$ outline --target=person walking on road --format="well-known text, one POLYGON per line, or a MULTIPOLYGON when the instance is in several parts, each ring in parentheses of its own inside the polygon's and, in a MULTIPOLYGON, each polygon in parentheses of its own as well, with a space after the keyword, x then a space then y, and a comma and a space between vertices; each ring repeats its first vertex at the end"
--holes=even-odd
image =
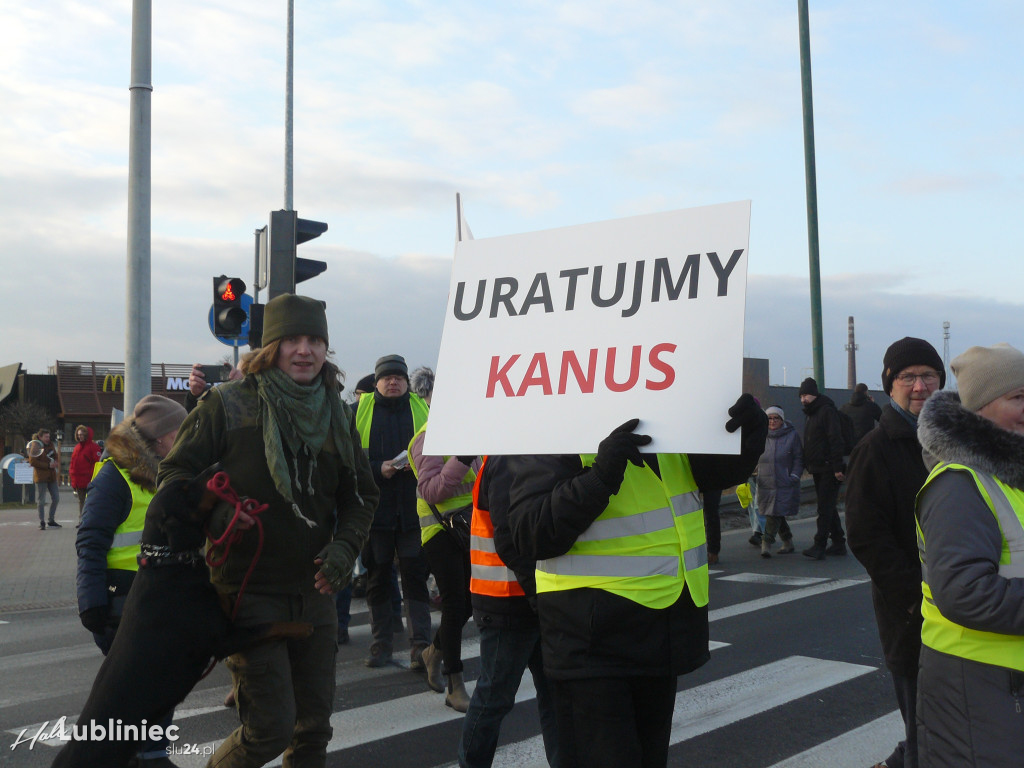
POLYGON ((481 671, 464 720, 458 755, 460 768, 491 768, 497 747, 502 722, 512 708, 525 671, 529 667, 533 680, 544 748, 550 768, 560 768, 557 727, 550 685, 544 671, 538 618, 533 603, 536 598, 535 562, 519 554, 513 544, 508 522, 509 490, 512 481, 506 456, 487 456, 478 474, 474 495, 470 554, 473 572, 471 585, 474 619, 479 629, 481 671))
POLYGON ((367 569, 367 604, 369 609, 372 638, 367 666, 376 668, 391 663, 393 645, 392 568, 397 555, 410 627, 410 670, 423 670, 422 652, 431 642, 431 623, 426 563, 422 554, 420 527, 416 504, 416 479, 408 464, 407 453, 410 441, 428 419, 428 407, 425 401, 409 389, 408 367, 403 356, 393 354, 379 358, 375 366, 375 389, 359 398, 355 419, 362 446, 381 494, 368 541, 362 552, 362 563, 367 569))
POLYGON ((854 428, 854 444, 859 443, 862 438, 875 428, 881 416, 881 408, 869 397, 867 385, 863 383, 858 383, 849 401, 841 406, 840 411, 850 417, 854 428))
MULTIPOLYGON (((156 489, 159 462, 170 450, 187 412, 180 404, 163 396, 149 395, 140 399, 129 417, 113 428, 105 444, 106 454, 95 477, 89 484, 81 522, 76 536, 78 605, 81 622, 90 632, 104 656, 109 652, 118 628, 126 599, 139 568, 138 561, 146 512, 156 489)), ((165 750, 170 741, 163 739, 146 743, 139 752, 138 766, 171 766, 165 750)), ((165 730, 171 723, 173 712, 161 724, 165 730)))
POLYGON ((79 507, 79 526, 83 515, 87 488, 93 478, 95 466, 100 460, 102 451, 94 439, 93 428, 80 424, 76 429, 75 434, 76 443, 69 462, 69 483, 78 501, 79 507))
MULTIPOLYGON (((366 541, 378 494, 349 409, 340 398, 341 371, 328 359, 328 324, 321 301, 285 293, 269 301, 265 307, 262 346, 246 355, 244 379, 226 382, 210 390, 186 418, 173 449, 160 466, 159 482, 194 478, 218 462, 237 494, 269 506, 242 533, 228 548, 214 547, 210 581, 234 612, 233 625, 246 629, 274 622, 301 622, 313 627, 308 638, 272 638, 229 656, 225 663, 231 673, 240 726, 221 743, 207 765, 223 768, 260 767, 283 753, 284 766, 324 766, 332 730, 337 648, 337 615, 333 594, 350 580, 357 553, 366 541)), ((234 505, 222 501, 211 513, 208 532, 213 540, 225 535, 235 515, 234 505)))
POLYGON ((1024 549, 1024 353, 1004 343, 988 347, 973 346, 950 363, 960 392, 936 392, 923 406, 917 432, 931 470, 917 498, 918 534, 923 576, 922 643, 918 680, 917 733, 920 764, 929 768, 1017 768, 1024 757, 1024 549))
POLYGON ((783 409, 771 405, 765 412, 768 420, 768 433, 764 452, 759 459, 757 467, 757 495, 760 514, 765 515, 765 528, 761 541, 761 556, 767 558, 771 556, 770 548, 778 534, 783 542, 777 554, 790 554, 794 552, 793 535, 786 518, 797 515, 800 504, 800 481, 803 470, 803 452, 799 434, 793 425, 785 419, 783 409))
POLYGON ((945 385, 945 373, 941 358, 932 345, 921 339, 906 337, 891 344, 883 358, 882 384, 892 402, 882 409, 879 423, 856 445, 850 457, 847 476, 846 515, 848 542, 852 553, 865 568, 871 580, 872 599, 881 643, 905 726, 905 736, 879 766, 890 768, 915 768, 919 765, 916 732, 917 679, 921 644, 921 570, 916 531, 915 500, 928 475, 917 434, 918 419, 928 398, 945 385))
MULTIPOLYGON (((441 621, 431 643, 422 652, 422 661, 426 671, 428 686, 436 692, 446 691, 445 704, 463 714, 469 708, 469 697, 464 684, 462 654, 462 631, 472 613, 470 590, 470 552, 437 519, 447 513, 461 514, 468 529, 472 508, 472 491, 480 464, 477 456, 435 456, 423 454, 423 446, 429 424, 424 424, 409 443, 408 453, 410 465, 417 480, 417 511, 420 525, 423 554, 437 584, 441 600, 441 621)), ((421 368, 413 372, 412 388, 429 404, 433 387, 433 370, 421 368)))
POLYGON ((839 490, 844 477, 844 444, 838 412, 833 401, 828 396, 820 394, 816 381, 809 377, 802 382, 799 389, 799 396, 806 416, 803 447, 805 468, 812 474, 817 500, 817 526, 813 546, 803 551, 803 555, 821 561, 828 555, 846 555, 845 536, 839 516, 837 506, 839 490), (832 545, 828 545, 831 536, 832 545))
POLYGON ((701 666, 710 658, 708 624, 708 556, 699 489, 725 488, 746 481, 764 450, 767 417, 751 395, 745 393, 729 410, 728 431, 742 430, 741 455, 640 454, 651 437, 634 433, 640 421, 634 418, 613 430, 599 445, 596 454, 509 457, 511 485, 509 521, 515 547, 522 555, 536 560, 537 601, 545 672, 552 686, 559 738, 560 765, 564 768, 662 767, 666 766, 678 677, 701 666))

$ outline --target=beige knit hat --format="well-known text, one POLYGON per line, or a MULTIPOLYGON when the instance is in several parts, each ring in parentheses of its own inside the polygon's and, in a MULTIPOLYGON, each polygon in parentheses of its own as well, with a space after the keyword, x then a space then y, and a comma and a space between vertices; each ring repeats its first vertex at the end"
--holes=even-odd
POLYGON ((956 377, 958 389, 963 406, 970 411, 977 411, 1008 392, 1024 386, 1024 353, 1004 342, 988 347, 975 346, 970 348, 951 362, 950 367, 956 377))
POLYGON ((134 409, 132 416, 135 425, 140 434, 147 440, 155 440, 177 430, 181 425, 187 414, 185 408, 180 404, 166 397, 158 395, 148 395, 139 400, 134 409))

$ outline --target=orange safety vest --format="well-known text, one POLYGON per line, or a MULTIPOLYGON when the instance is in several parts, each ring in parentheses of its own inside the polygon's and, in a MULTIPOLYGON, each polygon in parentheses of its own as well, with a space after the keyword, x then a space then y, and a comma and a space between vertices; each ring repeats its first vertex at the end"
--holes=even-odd
POLYGON ((488 457, 484 456, 480 470, 478 471, 472 494, 473 502, 473 511, 471 523, 470 552, 471 570, 470 589, 472 593, 494 597, 505 598, 526 595, 511 569, 507 567, 495 550, 494 537, 494 529, 489 511, 480 508, 478 502, 479 488, 488 457))

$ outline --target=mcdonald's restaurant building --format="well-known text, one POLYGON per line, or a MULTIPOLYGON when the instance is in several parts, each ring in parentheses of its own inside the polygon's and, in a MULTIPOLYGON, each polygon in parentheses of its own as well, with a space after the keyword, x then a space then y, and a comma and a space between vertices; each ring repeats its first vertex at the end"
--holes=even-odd
MULTIPOLYGON (((61 445, 62 465, 65 475, 74 443, 74 431, 79 424, 92 427, 95 440, 104 440, 113 427, 113 410, 124 411, 124 381, 125 367, 123 363, 57 361, 48 374, 29 374, 22 371, 19 363, 0 367, 0 407, 16 402, 37 404, 50 415, 51 422, 37 427, 49 427, 61 445)), ((191 364, 154 364, 151 368, 151 392, 170 398, 184 404, 191 364)), ((19 445, 20 437, 3 434, 4 454, 24 451, 24 445, 19 445)))

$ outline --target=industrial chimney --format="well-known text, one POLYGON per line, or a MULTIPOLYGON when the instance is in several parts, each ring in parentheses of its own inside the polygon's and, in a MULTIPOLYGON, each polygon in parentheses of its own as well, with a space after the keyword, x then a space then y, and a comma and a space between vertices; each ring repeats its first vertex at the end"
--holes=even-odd
POLYGON ((848 353, 848 389, 852 391, 855 389, 857 383, 856 372, 856 354, 857 346, 855 342, 854 320, 854 316, 848 316, 848 342, 845 348, 848 353))

